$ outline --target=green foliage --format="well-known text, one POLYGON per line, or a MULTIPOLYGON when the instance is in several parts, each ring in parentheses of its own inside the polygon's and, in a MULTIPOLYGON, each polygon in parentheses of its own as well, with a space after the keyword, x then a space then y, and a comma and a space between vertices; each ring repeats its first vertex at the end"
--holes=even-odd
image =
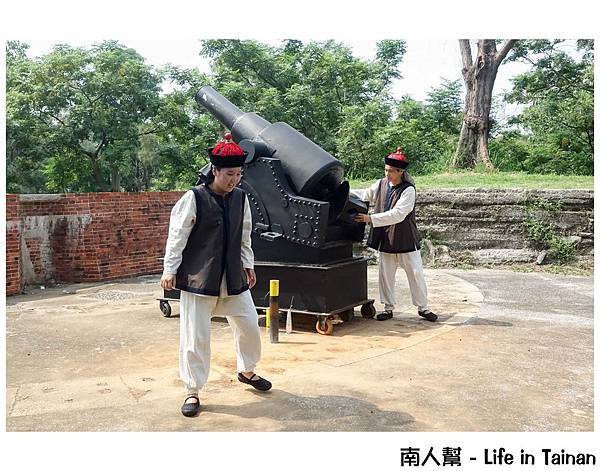
POLYGON ((159 85, 162 79, 134 50, 126 48, 114 41, 106 41, 87 49, 57 44, 49 54, 38 59, 28 59, 22 52, 24 48, 19 43, 9 42, 7 48, 7 181, 9 190, 26 188, 30 191, 101 191, 111 189, 119 192, 121 175, 129 168, 138 146, 140 127, 151 123, 159 108, 159 85), (27 161, 33 161, 34 172, 39 172, 34 181, 23 170, 27 161), (42 174, 43 186, 39 187, 42 174), (85 164, 78 160, 88 160, 85 164))
POLYGON ((47 137, 52 133, 40 120, 35 119, 29 112, 29 106, 30 96, 32 92, 29 83, 32 65, 26 54, 28 46, 17 41, 8 41, 6 47, 6 87, 7 91, 6 104, 6 169, 7 191, 17 193, 35 193, 45 188, 46 179, 42 171, 46 159, 56 150, 47 137))
MULTIPOLYGON (((208 82, 243 111, 254 111, 272 122, 286 122, 342 161, 347 176, 351 178, 374 178, 382 174, 383 157, 401 146, 410 159, 412 173, 434 171, 445 166, 455 145, 460 124, 460 88, 459 83, 446 81, 438 88, 431 91, 428 102, 424 104, 408 98, 395 102, 390 91, 392 80, 401 77, 399 69, 405 50, 404 41, 378 41, 375 60, 368 61, 354 57, 349 47, 334 41, 304 43, 296 40, 286 40, 278 48, 253 41, 227 40, 209 40, 203 42, 201 54, 212 60, 213 75, 208 82)), ((201 114, 217 126, 216 120, 202 110, 201 114)))
POLYGON ((73 191, 73 182, 78 182, 77 191, 82 192, 91 192, 96 191, 92 178, 80 178, 83 176, 87 176, 91 175, 93 171, 89 160, 80 157, 73 153, 65 153, 50 155, 45 161, 41 173, 45 176, 47 190, 52 193, 57 192, 64 193, 73 191))
POLYGON ((423 228, 419 230, 422 239, 427 239, 432 245, 437 246, 444 245, 448 245, 448 242, 442 238, 439 237, 439 234, 434 231, 423 228))
MULTIPOLYGON (((445 80, 421 102, 408 97, 397 100, 391 96, 392 81, 401 79, 401 64, 407 48, 404 41, 386 40, 377 42, 375 59, 365 60, 354 56, 350 48, 339 42, 285 40, 278 46, 239 40, 203 40, 200 54, 211 60, 211 76, 169 64, 159 68, 149 67, 137 52, 111 40, 86 49, 57 44, 50 53, 38 58, 27 58, 28 45, 17 41, 7 42, 6 73, 7 191, 20 193, 121 190, 130 191, 185 189, 195 182, 198 170, 207 163, 206 151, 224 131, 219 123, 195 103, 194 96, 201 86, 208 84, 245 111, 255 111, 271 122, 285 121, 343 162, 347 178, 369 180, 382 176, 383 158, 400 146, 410 159, 410 172, 427 185, 438 185, 435 174, 444 173, 455 150, 462 122, 461 80, 445 80)), ((537 41, 520 41, 511 53, 512 60, 529 60, 533 70, 515 79, 515 87, 506 99, 525 105, 525 110, 504 129, 493 122, 490 149, 491 158, 501 172, 466 174, 445 178, 448 184, 510 185, 509 177, 515 186, 544 184, 538 175, 529 181, 509 171, 537 173, 591 175, 593 171, 593 40, 579 40, 580 58, 576 60, 560 52, 561 39, 537 41)), ((558 177, 551 184, 580 185, 589 185, 558 177)))
POLYGON ((443 79, 441 84, 438 88, 432 89, 428 95, 426 102, 428 105, 428 112, 431 116, 431 120, 437 124, 438 129, 442 130, 450 134, 459 134, 462 123, 462 100, 460 95, 462 87, 461 80, 450 81, 443 79))
MULTIPOLYGON (((347 129, 358 119, 357 115, 373 116, 374 109, 384 113, 383 118, 377 118, 376 123, 365 123, 355 136, 345 141, 364 137, 364 133, 370 135, 390 113, 391 100, 389 90, 392 80, 400 75, 397 69, 405 51, 404 41, 385 41, 378 44, 377 58, 371 62, 354 57, 348 47, 335 41, 315 42, 285 41, 280 47, 272 47, 253 41, 227 40, 210 40, 203 42, 202 54, 213 59, 214 85, 219 92, 245 111, 255 111, 271 122, 284 121, 327 150, 335 155, 340 144, 336 138, 341 128, 347 129)), ((352 156, 361 154, 365 149, 356 149, 352 156)))
POLYGON ((345 165, 345 173, 348 178, 355 176, 365 178, 370 178, 381 174, 381 156, 386 154, 382 153, 381 139, 391 114, 389 107, 377 99, 362 106, 348 106, 344 110, 339 128, 336 133, 336 150, 337 156, 345 165))
POLYGON ((155 165, 151 180, 153 189, 161 190, 182 189, 187 189, 196 182, 198 172, 208 161, 206 150, 215 143, 222 132, 220 124, 200 109, 193 98, 202 85, 213 83, 206 76, 193 69, 185 69, 170 65, 164 68, 163 73, 174 89, 162 98, 162 102, 156 120, 161 123, 161 127, 156 133, 156 140, 153 145, 152 149, 155 165))
MULTIPOLYGON (((386 155, 385 149, 393 149, 395 143, 399 143, 410 160, 410 170, 412 174, 432 173, 446 168, 457 141, 458 135, 440 124, 438 116, 433 109, 433 105, 424 104, 409 98, 403 98, 396 108, 396 118, 385 128, 381 141, 383 149, 381 154, 386 155)), ((438 90, 433 90, 431 94, 435 94, 438 90)))
POLYGON ((594 128, 593 87, 593 40, 581 40, 577 42, 581 58, 578 60, 560 48, 564 40, 521 40, 512 52, 511 60, 522 60, 532 65, 531 70, 513 78, 514 88, 506 97, 507 102, 526 105, 521 114, 511 119, 508 124, 517 128, 503 133, 490 144, 490 155, 495 165, 501 170, 518 170, 536 173, 547 173, 593 175, 594 128))
POLYGON ((548 254, 550 258, 562 264, 570 262, 575 259, 575 245, 559 234, 548 221, 553 213, 560 210, 560 206, 556 204, 544 201, 530 203, 526 206, 524 223, 527 230, 527 235, 529 239, 536 247, 548 250, 548 254))

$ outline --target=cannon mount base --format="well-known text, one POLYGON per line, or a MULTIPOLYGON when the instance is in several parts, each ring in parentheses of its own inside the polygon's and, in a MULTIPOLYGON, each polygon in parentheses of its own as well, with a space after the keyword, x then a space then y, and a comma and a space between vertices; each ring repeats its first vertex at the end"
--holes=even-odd
POLYGON ((323 265, 317 265, 255 261, 255 268, 257 279, 257 284, 252 290, 253 301, 257 307, 267 307, 269 303, 269 282, 273 279, 279 280, 280 289, 279 298, 279 307, 285 310, 292 306, 292 310, 309 312, 318 315, 336 313, 350 306, 357 306, 367 300, 367 258, 356 257, 347 260, 323 265))

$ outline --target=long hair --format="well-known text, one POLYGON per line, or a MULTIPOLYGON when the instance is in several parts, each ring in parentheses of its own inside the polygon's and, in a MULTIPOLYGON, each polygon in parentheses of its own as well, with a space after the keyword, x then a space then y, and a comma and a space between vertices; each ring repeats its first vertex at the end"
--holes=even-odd
POLYGON ((413 177, 405 170, 403 174, 403 181, 405 181, 413 185, 414 186, 416 186, 413 177))
POLYGON ((199 175, 198 181, 197 185, 203 183, 207 185, 213 182, 215 178, 213 171, 213 169, 220 170, 218 171, 222 170, 222 168, 211 164, 210 171, 209 169, 208 175, 204 176, 201 172, 199 175))

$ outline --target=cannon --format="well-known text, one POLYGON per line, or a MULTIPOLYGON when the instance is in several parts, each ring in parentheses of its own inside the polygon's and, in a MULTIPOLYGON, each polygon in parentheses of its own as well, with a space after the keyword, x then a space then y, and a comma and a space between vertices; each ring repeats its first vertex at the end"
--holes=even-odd
MULTIPOLYGON (((367 258, 353 256, 353 243, 363 241, 365 224, 353 221, 357 213, 367 213, 367 204, 350 193, 349 183, 343 179, 344 172, 341 162, 288 124, 281 122, 271 123, 254 112, 244 112, 209 86, 203 86, 196 95, 196 101, 231 132, 233 138, 248 154, 239 187, 247 193, 251 209, 253 224, 252 237, 257 285, 251 290, 256 307, 262 309, 268 307, 269 279, 279 279, 281 288, 278 305, 295 313, 317 315, 316 329, 321 334, 331 334, 335 320, 349 320, 353 314, 353 308, 360 305, 363 317, 374 317, 375 311, 372 300, 367 298, 367 258)), ((210 164, 200 170, 198 183, 204 181, 210 170, 210 164)))

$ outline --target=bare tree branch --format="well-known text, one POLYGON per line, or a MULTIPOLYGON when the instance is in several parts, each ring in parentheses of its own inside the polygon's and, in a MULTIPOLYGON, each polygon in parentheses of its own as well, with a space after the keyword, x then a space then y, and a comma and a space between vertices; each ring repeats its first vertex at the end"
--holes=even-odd
POLYGON ((536 62, 529 58, 530 57, 525 56, 521 58, 520 61, 527 62, 531 65, 534 66, 536 65, 536 62))
POLYGON ((73 90, 80 92, 87 100, 90 105, 93 105, 96 100, 97 102, 97 98, 94 100, 91 99, 86 93, 83 88, 77 87, 71 84, 67 84, 67 86, 73 90))
POLYGON ((501 46, 499 51, 496 53, 495 60, 496 67, 500 65, 500 64, 504 59, 515 44, 517 40, 513 39, 509 39, 511 40, 506 40, 501 46))
POLYGON ((253 61, 249 60, 248 56, 243 46, 236 41, 233 46, 237 51, 243 55, 242 65, 239 67, 242 71, 244 66, 251 70, 264 82, 281 91, 286 91, 286 87, 281 84, 273 77, 268 77, 262 73, 253 61))
POLYGON ((471 68, 473 64, 470 44, 468 39, 459 39, 459 44, 460 48, 463 67, 463 75, 471 68))
POLYGON ((102 139, 95 152, 95 155, 98 156, 103 147, 104 147, 108 144, 107 137, 104 133, 102 139))
POLYGON ((57 116, 54 114, 50 112, 45 112, 41 110, 40 111, 40 112, 49 116, 57 121, 62 125, 65 127, 73 127, 66 123, 57 116))
POLYGON ((160 130, 161 128, 161 126, 157 126, 147 131, 141 132, 136 135, 139 137, 145 135, 153 134, 160 130))
POLYGON ((83 149, 78 149, 80 152, 87 156, 93 161, 95 161, 96 157, 96 156, 93 152, 87 151, 83 149))
POLYGON ((592 151, 592 155, 593 154, 594 148, 594 141, 593 130, 592 130, 591 134, 589 129, 587 129, 586 132, 588 140, 588 143, 592 151))

